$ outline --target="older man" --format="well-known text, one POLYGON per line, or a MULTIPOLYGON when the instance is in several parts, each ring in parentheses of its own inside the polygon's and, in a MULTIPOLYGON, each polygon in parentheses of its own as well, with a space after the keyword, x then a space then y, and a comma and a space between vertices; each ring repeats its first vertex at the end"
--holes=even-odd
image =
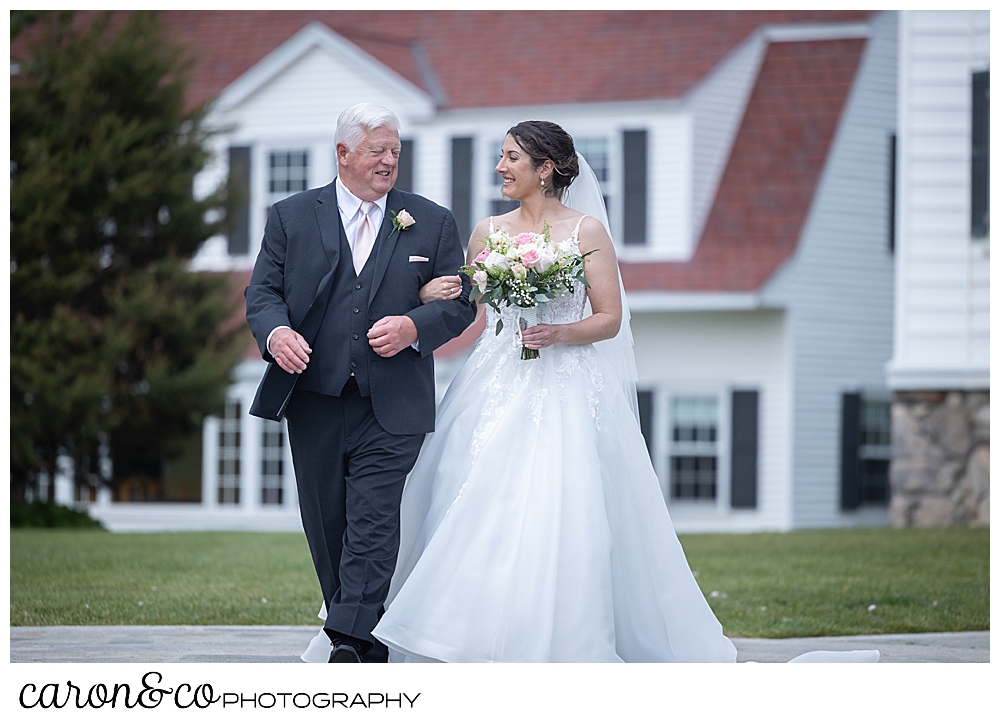
POLYGON ((433 431, 435 414, 433 350, 460 333, 475 319, 467 279, 458 298, 421 304, 417 291, 432 278, 456 274, 464 256, 453 214, 421 196, 395 190, 400 148, 398 118, 388 109, 365 103, 346 109, 339 118, 335 138, 339 177, 328 186, 299 193, 272 206, 246 296, 248 323, 269 366, 250 413, 272 419, 286 417, 304 527, 328 612, 324 628, 331 641, 330 662, 385 662, 388 651, 370 634, 380 615, 395 565, 399 541, 399 504, 405 478, 413 466, 426 433, 433 431))

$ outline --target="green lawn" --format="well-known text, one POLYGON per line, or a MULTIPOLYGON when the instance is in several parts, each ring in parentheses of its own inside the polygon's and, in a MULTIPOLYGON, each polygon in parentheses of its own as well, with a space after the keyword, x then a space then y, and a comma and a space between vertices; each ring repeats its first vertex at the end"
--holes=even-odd
POLYGON ((776 534, 729 535, 690 535, 681 540, 700 585, 729 636, 781 638, 785 637, 977 630, 989 630, 989 529, 879 529, 855 530, 818 530, 776 534))
MULTIPOLYGON (((785 534, 687 535, 681 539, 702 588, 729 636, 775 637, 971 630, 989 629, 989 530, 979 529, 907 530, 901 529, 799 531, 785 534)), ((112 534, 101 530, 10 529, 10 625, 207 624, 315 624, 321 596, 302 534, 230 533, 112 534)))
POLYGON ((103 530, 36 529, 10 529, 10 625, 16 625, 283 624, 318 624, 317 614, 322 598, 304 534, 285 534, 215 532, 147 534, 112 534, 103 530))

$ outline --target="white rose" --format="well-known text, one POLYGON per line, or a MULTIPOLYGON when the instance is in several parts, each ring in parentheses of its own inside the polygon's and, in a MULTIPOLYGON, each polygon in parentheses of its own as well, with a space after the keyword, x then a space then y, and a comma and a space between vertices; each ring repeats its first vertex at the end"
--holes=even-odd
POLYGON ((520 263, 514 263, 511 267, 511 272, 517 277, 522 279, 526 277, 527 271, 526 267, 520 263))
POLYGON ((555 252, 548 248, 546 248, 542 250, 541 249, 539 262, 537 268, 539 272, 544 272, 553 266, 556 261, 556 256, 555 252))
POLYGON ((506 256, 495 251, 492 251, 484 261, 485 266, 490 269, 498 268, 505 271, 510 270, 510 262, 506 256))
POLYGON ((487 273, 481 269, 473 273, 472 280, 479 288, 480 294, 485 293, 488 277, 487 273))
POLYGON ((567 240, 558 244, 559 251, 564 255, 575 255, 579 253, 579 249, 577 244, 571 240, 567 240))
POLYGON ((415 219, 403 208, 396 216, 400 227, 403 229, 407 229, 415 223, 415 219))

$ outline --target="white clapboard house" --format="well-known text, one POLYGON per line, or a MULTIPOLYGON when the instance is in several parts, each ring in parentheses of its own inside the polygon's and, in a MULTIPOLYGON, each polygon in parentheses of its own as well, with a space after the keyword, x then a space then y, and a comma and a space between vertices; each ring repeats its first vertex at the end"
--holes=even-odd
MULTIPOLYGON (((742 531, 886 524, 890 438, 886 365, 893 353, 893 143, 897 132, 898 12, 855 11, 438 12, 330 11, 218 12, 164 12, 165 25, 199 54, 191 101, 211 100, 217 163, 200 178, 203 191, 230 177, 246 189, 248 201, 231 236, 209 239, 193 262, 194 269, 229 272, 244 286, 257 254, 269 205, 293 192, 330 183, 335 172, 333 131, 340 110, 363 99, 391 106, 401 118, 403 146, 399 184, 451 208, 466 234, 480 217, 505 210, 493 169, 506 128, 523 119, 553 119, 571 132, 603 184, 630 304, 640 382, 642 427, 674 521, 679 531, 742 531)), ((297 529, 294 476, 282 426, 250 417, 247 411, 265 364, 251 346, 229 393, 225 414, 204 423, 200 502, 143 504, 103 501, 92 509, 114 529, 213 528, 297 529)), ((437 352, 440 393, 468 352, 477 328, 437 352)))
POLYGON ((895 438, 892 474, 892 522, 897 525, 989 524, 989 249, 989 11, 903 11, 899 15, 898 170, 895 319, 894 351, 887 369, 889 387, 894 391, 893 424, 895 438))

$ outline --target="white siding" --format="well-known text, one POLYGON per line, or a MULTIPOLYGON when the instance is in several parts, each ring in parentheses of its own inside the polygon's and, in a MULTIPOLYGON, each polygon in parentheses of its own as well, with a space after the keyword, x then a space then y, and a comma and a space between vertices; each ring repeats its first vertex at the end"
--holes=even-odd
POLYGON ((327 38, 333 34, 327 30, 297 35, 231 86, 239 88, 239 98, 230 104, 224 92, 208 124, 225 131, 212 140, 213 162, 196 180, 196 192, 206 194, 224 180, 228 171, 228 147, 234 145, 251 146, 250 248, 247 257, 227 258, 224 238, 209 239, 191 265, 197 269, 251 268, 256 257, 266 220, 266 210, 273 200, 267 192, 269 152, 304 149, 309 152, 309 188, 329 184, 336 174, 335 153, 333 140, 338 116, 346 108, 363 100, 391 107, 400 118, 402 137, 411 136, 418 119, 427 115, 427 104, 412 94, 400 93, 386 81, 387 70, 372 60, 368 64, 358 51, 342 52, 338 43, 327 38), (276 72, 264 67, 285 56, 290 61, 276 72), (256 74, 264 76, 257 86, 253 81, 256 74))
POLYGON ((887 370, 892 388, 987 388, 989 381, 989 239, 970 238, 971 170, 971 73, 989 68, 989 11, 905 11, 900 14, 899 41, 899 177, 895 352, 887 370))
MULTIPOLYGON (((881 13, 872 21, 872 35, 863 54, 853 88, 848 97, 795 257, 764 292, 764 299, 788 305, 793 343, 794 389, 792 464, 792 523, 794 527, 839 526, 872 522, 867 514, 843 514, 839 508, 839 463, 840 399, 843 391, 884 390, 884 366, 892 351, 893 261, 888 249, 889 188, 889 140, 895 125, 895 13, 881 13)), ((885 522, 884 512, 875 519, 885 522)))
POLYGON ((654 436, 652 458, 664 489, 668 483, 667 402, 672 395, 715 395, 720 401, 719 484, 716 503, 668 503, 675 527, 682 532, 779 530, 790 529, 789 492, 790 397, 786 319, 784 312, 760 310, 743 312, 695 312, 633 313, 632 320, 639 388, 654 390, 654 436), (758 445, 758 507, 754 510, 732 510, 729 503, 729 419, 730 393, 734 388, 759 390, 758 445))
POLYGON ((621 255, 627 258, 685 260, 689 255, 692 242, 691 190, 693 125, 691 115, 676 101, 542 106, 447 112, 415 127, 418 162, 415 190, 443 205, 450 205, 450 138, 458 136, 474 138, 473 216, 476 221, 489 214, 490 202, 499 198, 499 189, 490 182, 497 159, 492 156, 492 143, 503 140, 506 130, 518 122, 531 119, 546 119, 559 124, 574 137, 582 138, 602 136, 608 139, 610 152, 609 211, 613 235, 621 238, 622 133, 627 130, 647 130, 647 242, 645 246, 620 248, 621 255))

